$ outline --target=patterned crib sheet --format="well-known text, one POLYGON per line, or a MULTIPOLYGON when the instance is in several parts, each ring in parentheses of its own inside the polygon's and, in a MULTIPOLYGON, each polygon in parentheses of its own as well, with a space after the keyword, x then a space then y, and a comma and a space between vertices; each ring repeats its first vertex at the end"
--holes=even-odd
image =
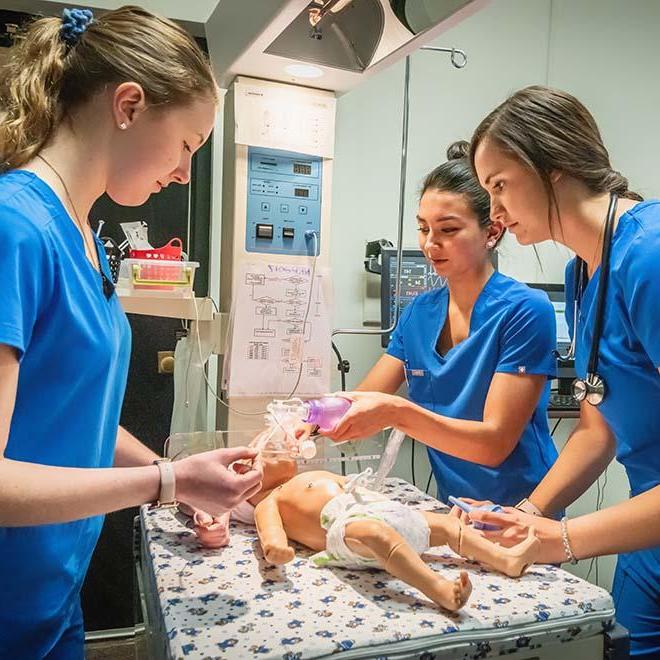
MULTIPOLYGON (((536 565, 519 579, 512 579, 457 556, 447 547, 432 548, 424 557, 448 579, 454 579, 462 568, 468 571, 474 589, 466 606, 456 614, 442 611, 418 591, 378 569, 358 570, 313 567, 307 559, 313 552, 296 544, 296 560, 282 567, 269 567, 263 559, 255 527, 232 522, 230 546, 217 550, 201 549, 193 533, 182 526, 168 510, 150 511, 144 506, 141 511, 143 541, 148 573, 159 599, 162 621, 158 622, 167 638, 171 658, 255 658, 293 660, 327 657, 339 653, 341 657, 388 658, 388 654, 409 651, 412 657, 428 658, 443 657, 442 649, 452 649, 450 657, 471 658, 501 653, 554 640, 564 641, 589 636, 610 627, 615 617, 610 593, 551 565, 536 565)), ((446 506, 401 479, 388 479, 384 492, 393 499, 422 510, 446 512, 446 506)))

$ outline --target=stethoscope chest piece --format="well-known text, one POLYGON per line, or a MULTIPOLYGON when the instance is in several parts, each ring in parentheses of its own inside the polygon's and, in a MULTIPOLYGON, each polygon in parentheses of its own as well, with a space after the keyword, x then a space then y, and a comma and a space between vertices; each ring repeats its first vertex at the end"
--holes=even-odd
POLYGON ((605 384, 602 378, 596 374, 588 374, 586 379, 575 379, 572 385, 572 392, 575 399, 580 402, 585 400, 592 405, 597 406, 602 402, 605 396, 605 384))

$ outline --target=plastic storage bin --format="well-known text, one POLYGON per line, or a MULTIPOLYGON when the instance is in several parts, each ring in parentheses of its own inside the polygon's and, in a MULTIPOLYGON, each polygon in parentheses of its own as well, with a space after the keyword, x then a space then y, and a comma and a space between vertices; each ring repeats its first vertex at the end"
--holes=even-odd
POLYGON ((164 295, 181 298, 192 298, 195 272, 199 266, 199 262, 181 261, 149 258, 145 259, 133 259, 129 258, 121 262, 118 284, 117 288, 120 293, 135 295, 164 295))

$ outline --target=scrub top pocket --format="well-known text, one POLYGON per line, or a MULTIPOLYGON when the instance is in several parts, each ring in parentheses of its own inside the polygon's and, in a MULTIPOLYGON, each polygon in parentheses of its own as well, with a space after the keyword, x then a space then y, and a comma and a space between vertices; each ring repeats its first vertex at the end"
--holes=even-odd
POLYGON ((405 367, 405 375, 410 399, 421 406, 427 407, 431 407, 435 404, 435 400, 433 386, 433 378, 431 372, 426 369, 420 369, 405 367))

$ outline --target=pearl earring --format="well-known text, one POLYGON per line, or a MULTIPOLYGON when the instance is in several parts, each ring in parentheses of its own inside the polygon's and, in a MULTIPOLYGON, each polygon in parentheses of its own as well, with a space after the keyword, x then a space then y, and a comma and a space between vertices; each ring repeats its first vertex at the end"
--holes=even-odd
POLYGON ((123 122, 119 124, 119 128, 122 130, 128 129, 127 128, 127 124, 124 122, 123 122))
POLYGON ((487 247, 490 248, 491 248, 495 247, 495 243, 494 241, 490 241, 487 243, 487 247))

